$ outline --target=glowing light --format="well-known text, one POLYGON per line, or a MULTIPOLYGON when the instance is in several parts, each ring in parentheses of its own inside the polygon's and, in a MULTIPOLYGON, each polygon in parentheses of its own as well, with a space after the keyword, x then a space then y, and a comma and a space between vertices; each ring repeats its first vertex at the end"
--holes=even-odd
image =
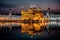
POLYGON ((30 8, 36 7, 36 5, 31 5, 30 8))

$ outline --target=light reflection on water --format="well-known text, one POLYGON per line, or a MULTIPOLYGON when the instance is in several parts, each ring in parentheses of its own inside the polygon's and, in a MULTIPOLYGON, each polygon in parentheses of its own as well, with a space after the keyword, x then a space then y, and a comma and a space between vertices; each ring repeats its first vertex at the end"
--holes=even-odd
MULTIPOLYGON (((41 34, 39 36, 37 32, 35 35, 30 35, 27 33, 21 34, 21 37, 27 39, 31 39, 29 38, 34 39, 51 39, 49 38, 56 39, 54 38, 59 37, 59 33, 60 33, 58 30, 53 30, 49 33, 49 35, 47 31, 41 32, 40 31, 41 34)), ((15 34, 18 35, 20 38, 20 34, 15 34)))
POLYGON ((60 30, 50 30, 50 33, 48 33, 48 31, 37 32, 32 35, 29 35, 29 34, 25 32, 26 33, 21 33, 20 29, 21 30, 20 28, 15 29, 17 28, 15 28, 11 31, 7 31, 6 29, 3 30, 6 30, 5 32, 0 30, 0 35, 4 35, 2 36, 0 36, 2 38, 8 38, 6 37, 11 38, 15 38, 13 39, 17 38, 21 39, 19 38, 31 39, 51 39, 49 38, 55 39, 57 36, 57 38, 60 37, 60 30))

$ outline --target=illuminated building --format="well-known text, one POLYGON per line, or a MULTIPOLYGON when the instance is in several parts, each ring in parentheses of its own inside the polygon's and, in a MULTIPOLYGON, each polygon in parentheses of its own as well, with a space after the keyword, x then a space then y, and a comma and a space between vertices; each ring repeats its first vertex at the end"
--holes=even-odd
POLYGON ((46 14, 48 15, 43 15, 42 9, 40 8, 37 9, 35 7, 29 8, 28 11, 25 11, 23 7, 21 11, 21 16, 13 15, 12 16, 11 10, 9 14, 10 15, 0 15, 0 26, 9 26, 11 30, 12 26, 21 26, 22 28, 22 32, 21 30, 22 33, 26 32, 32 35, 33 33, 34 35, 34 31, 41 31, 45 28, 43 27, 48 27, 50 25, 59 25, 60 26, 60 15, 50 15, 50 13, 49 15, 50 11, 46 14), (59 19, 59 22, 56 21, 58 21, 59 19), (47 18, 47 16, 48 16, 48 17, 47 18))

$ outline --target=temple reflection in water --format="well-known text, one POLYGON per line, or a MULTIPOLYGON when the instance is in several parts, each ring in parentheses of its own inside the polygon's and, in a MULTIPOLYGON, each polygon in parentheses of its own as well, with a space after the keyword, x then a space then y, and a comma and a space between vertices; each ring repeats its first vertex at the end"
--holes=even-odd
POLYGON ((52 13, 49 7, 45 16, 41 8, 38 8, 32 7, 27 10, 29 11, 25 11, 23 7, 21 11, 21 16, 16 15, 12 15, 12 12, 10 10, 9 15, 0 15, 0 25, 1 27, 0 28, 8 26, 10 28, 10 32, 13 26, 21 26, 21 33, 25 33, 26 32, 31 35, 35 35, 37 32, 39 36, 41 34, 39 33, 45 29, 43 28, 47 28, 48 30, 49 26, 53 26, 52 27, 59 25, 57 26, 60 26, 60 15, 52 15, 52 13))

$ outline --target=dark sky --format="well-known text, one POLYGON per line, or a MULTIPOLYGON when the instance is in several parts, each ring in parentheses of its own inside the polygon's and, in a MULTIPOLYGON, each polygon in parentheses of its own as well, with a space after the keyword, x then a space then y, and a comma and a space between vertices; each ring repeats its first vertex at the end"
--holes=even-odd
POLYGON ((7 9, 12 8, 12 10, 16 11, 20 11, 21 8, 24 7, 27 9, 28 8, 32 5, 36 5, 36 7, 40 7, 44 10, 48 8, 49 7, 52 9, 59 9, 60 11, 60 0, 0 0, 0 10, 9 10, 7 9))

